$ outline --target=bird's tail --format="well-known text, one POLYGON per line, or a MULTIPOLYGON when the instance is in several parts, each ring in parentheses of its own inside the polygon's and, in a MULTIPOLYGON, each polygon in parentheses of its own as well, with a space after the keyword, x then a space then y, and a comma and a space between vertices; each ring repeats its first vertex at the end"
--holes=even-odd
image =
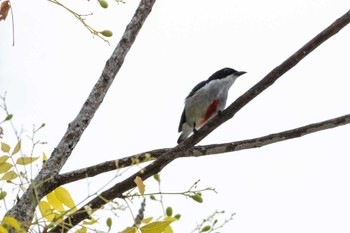
POLYGON ((188 137, 191 133, 191 131, 183 131, 177 141, 178 145, 179 144, 183 141, 188 138, 188 137))

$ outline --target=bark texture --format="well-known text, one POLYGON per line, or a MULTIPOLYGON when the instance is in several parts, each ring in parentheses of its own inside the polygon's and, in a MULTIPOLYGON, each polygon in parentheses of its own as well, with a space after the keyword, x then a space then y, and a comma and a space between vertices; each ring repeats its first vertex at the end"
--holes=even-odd
POLYGON ((135 13, 127 27, 120 41, 105 66, 101 75, 75 119, 68 125, 68 128, 63 137, 52 153, 45 166, 39 173, 32 183, 30 188, 25 192, 13 208, 8 211, 6 215, 12 216, 21 222, 27 225, 32 221, 34 212, 39 200, 57 187, 57 182, 54 177, 59 173, 79 141, 83 133, 88 126, 95 113, 101 104, 124 61, 127 54, 135 40, 143 24, 150 13, 156 0, 141 0, 139 5, 135 13))

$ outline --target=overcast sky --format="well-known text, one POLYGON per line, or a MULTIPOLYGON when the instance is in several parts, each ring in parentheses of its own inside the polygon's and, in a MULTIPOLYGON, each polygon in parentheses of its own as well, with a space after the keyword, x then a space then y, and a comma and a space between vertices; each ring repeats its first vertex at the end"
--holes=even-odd
MULTIPOLYGON (((236 81, 230 91, 228 103, 233 101, 308 41, 349 9, 350 4, 347 0, 239 1, 226 0, 214 1, 193 0, 189 1, 158 1, 137 38, 107 96, 63 170, 67 171, 153 149, 175 146, 178 136, 177 129, 183 107, 183 100, 195 84, 207 78, 216 70, 226 67, 248 72, 236 81)), ((218 193, 203 193, 204 203, 199 204, 180 196, 165 197, 165 206, 172 205, 175 213, 182 213, 182 220, 173 224, 175 232, 191 232, 195 224, 217 209, 236 214, 235 219, 219 231, 227 233, 267 232, 271 233, 306 232, 350 232, 350 168, 350 125, 261 148, 193 159, 179 159, 167 166, 161 174, 163 182, 162 190, 168 192, 183 192, 200 178, 199 188, 214 187, 218 193)), ((17 0, 12 2, 15 20, 15 46, 11 47, 12 37, 10 18, 0 23, 0 94, 7 92, 7 103, 17 127, 27 129, 29 134, 33 124, 46 123, 46 127, 37 136, 48 144, 37 149, 38 156, 44 151, 48 156, 58 143, 69 123, 73 120, 97 79, 135 10, 139 1, 127 1, 123 5, 109 0, 109 9, 101 9, 95 1, 66 2, 68 6, 82 14, 94 12, 93 16, 87 17, 89 24, 98 30, 110 29, 114 32, 109 45, 91 34, 65 10, 49 2, 17 0)), ((199 144, 208 144, 247 139, 281 131, 346 114, 350 111, 350 82, 349 55, 350 27, 347 26, 315 51, 244 108, 232 119, 221 126, 199 144)), ((98 178, 67 185, 77 203, 88 192, 93 193, 116 174, 112 172, 98 178)), ((126 210, 123 222, 114 217, 115 229, 120 230, 133 221, 126 210)), ((146 217, 159 214, 160 206, 147 201, 146 217)), ((155 181, 146 181, 146 192, 157 188, 155 181)), ((137 211, 139 205, 136 201, 133 210, 137 211)))

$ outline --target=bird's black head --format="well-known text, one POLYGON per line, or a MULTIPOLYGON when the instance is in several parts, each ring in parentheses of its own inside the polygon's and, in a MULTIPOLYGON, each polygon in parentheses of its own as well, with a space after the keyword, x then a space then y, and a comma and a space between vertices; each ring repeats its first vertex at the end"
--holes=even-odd
POLYGON ((214 80, 219 80, 227 77, 228 76, 232 75, 236 77, 238 77, 241 75, 245 74, 247 72, 241 71, 237 71, 231 68, 224 68, 220 70, 211 75, 208 79, 197 84, 192 90, 186 98, 188 98, 192 96, 200 89, 209 83, 214 80))
POLYGON ((224 78, 230 75, 234 75, 238 77, 239 76, 247 72, 242 71, 242 72, 234 70, 235 69, 229 68, 224 68, 216 72, 209 77, 208 81, 220 79, 224 78))

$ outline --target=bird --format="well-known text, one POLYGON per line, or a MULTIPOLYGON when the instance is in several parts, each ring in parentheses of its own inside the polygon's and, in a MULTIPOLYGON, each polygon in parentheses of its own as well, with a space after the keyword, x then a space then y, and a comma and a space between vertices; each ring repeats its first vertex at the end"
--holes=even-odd
POLYGON ((246 73, 245 71, 236 71, 235 69, 226 67, 217 71, 211 75, 208 79, 197 84, 188 95, 185 99, 185 105, 182 113, 178 130, 181 134, 177 142, 179 144, 186 139, 192 132, 194 133, 213 117, 225 109, 227 99, 229 90, 238 77, 246 73))

